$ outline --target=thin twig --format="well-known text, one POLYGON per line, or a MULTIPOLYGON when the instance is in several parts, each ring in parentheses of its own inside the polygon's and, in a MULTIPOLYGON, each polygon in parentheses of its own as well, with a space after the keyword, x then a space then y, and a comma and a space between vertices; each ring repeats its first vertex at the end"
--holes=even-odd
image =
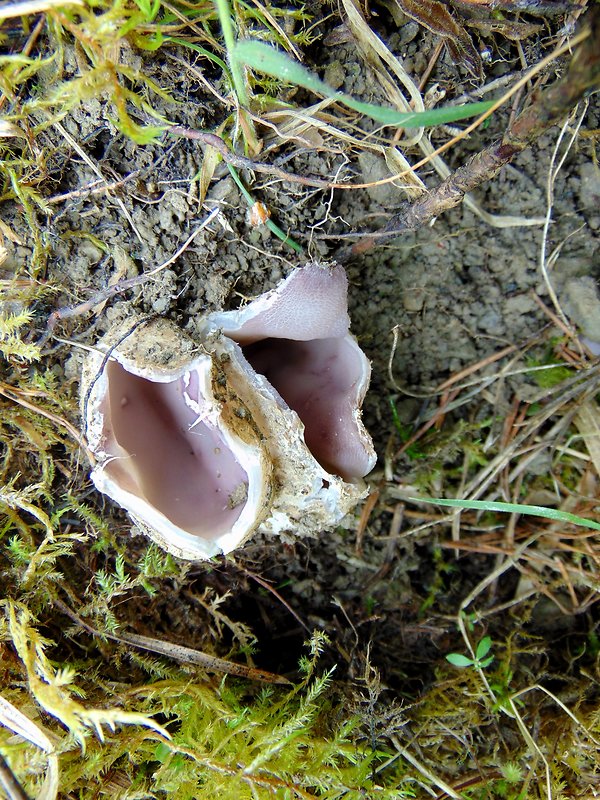
POLYGON ((79 430, 64 418, 30 402, 25 399, 26 392, 16 387, 0 382, 0 394, 9 400, 40 415, 45 417, 55 424, 65 428, 71 437, 75 440, 78 445, 84 449, 91 463, 95 464, 95 459, 92 452, 88 449, 79 430))
MULTIPOLYGON (((105 180, 101 170, 95 162, 69 133, 60 122, 53 122, 54 126, 67 142, 90 168, 97 176, 101 180, 105 180)), ((117 196, 115 200, 121 211, 129 223, 131 228, 142 246, 144 245, 144 240, 136 227, 132 217, 122 200, 117 196)))
POLYGON ((174 263, 183 253, 201 231, 205 229, 220 212, 220 208, 216 208, 211 211, 203 222, 195 229, 177 251, 164 262, 153 269, 132 278, 120 280, 112 286, 96 292, 87 300, 74 306, 57 309, 48 316, 46 331, 38 343, 41 347, 52 333, 57 323, 65 319, 87 313, 97 305, 104 302, 118 294, 143 284, 174 263))
POLYGON ((29 800, 29 797, 12 771, 3 756, 0 753, 0 785, 6 793, 9 800, 29 800))
POLYGON ((291 614, 305 631, 310 635, 312 635, 312 631, 293 608, 269 582, 258 575, 245 568, 238 565, 247 576, 251 578, 257 583, 272 594, 291 614))
POLYGON ((547 247, 549 230, 552 220, 552 214, 554 202, 554 194, 556 179, 577 136, 588 108, 588 104, 586 103, 574 127, 571 127, 571 116, 566 120, 562 126, 552 154, 548 176, 546 190, 547 211, 543 229, 540 253, 540 270, 547 290, 557 314, 565 327, 571 331, 572 337, 573 331, 565 314, 561 307, 549 274, 549 269, 552 265, 551 260, 547 258, 547 247), (562 141, 568 129, 570 130, 570 137, 562 155, 556 164, 562 141))
POLYGON ((86 631, 92 635, 101 638, 106 638, 119 643, 131 645, 181 662, 196 664, 211 672, 219 672, 262 682, 284 685, 289 685, 290 681, 279 675, 226 660, 191 648, 157 639, 126 632, 121 632, 117 635, 106 631, 99 631, 86 622, 68 606, 58 599, 54 599, 53 604, 86 631))
POLYGON ((425 777, 445 793, 446 795, 454 800, 463 800, 462 796, 455 792, 453 788, 435 773, 430 770, 427 766, 416 758, 407 748, 402 745, 396 736, 390 734, 390 739, 396 748, 399 754, 421 773, 425 777))
POLYGON ((216 149, 226 163, 238 168, 274 175, 282 180, 303 185, 326 189, 331 188, 331 181, 306 177, 285 171, 273 165, 256 161, 246 157, 238 155, 231 151, 223 139, 219 136, 210 132, 187 128, 180 126, 171 126, 166 130, 173 135, 199 141, 216 149))
POLYGON ((543 132, 557 124, 589 93, 600 86, 600 9, 595 5, 586 16, 586 23, 576 38, 580 45, 573 56, 566 75, 541 93, 536 101, 520 114, 501 139, 474 156, 433 190, 411 204, 405 204, 401 211, 393 216, 382 231, 370 235, 338 253, 337 260, 343 262, 369 251, 384 237, 397 237, 405 232, 421 228, 440 214, 458 205, 466 194, 492 178, 519 153, 532 144, 543 132))

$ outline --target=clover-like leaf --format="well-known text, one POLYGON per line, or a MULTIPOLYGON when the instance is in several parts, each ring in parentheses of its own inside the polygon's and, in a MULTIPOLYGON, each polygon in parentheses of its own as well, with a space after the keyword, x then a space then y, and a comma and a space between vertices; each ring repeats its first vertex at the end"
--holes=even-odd
POLYGON ((492 640, 490 636, 484 636, 480 641, 477 646, 475 655, 478 662, 485 658, 489 652, 491 648, 492 644, 492 640))
POLYGON ((451 653, 446 656, 446 660, 454 666, 461 668, 472 666, 474 663, 472 659, 468 657, 461 654, 455 653, 451 653))

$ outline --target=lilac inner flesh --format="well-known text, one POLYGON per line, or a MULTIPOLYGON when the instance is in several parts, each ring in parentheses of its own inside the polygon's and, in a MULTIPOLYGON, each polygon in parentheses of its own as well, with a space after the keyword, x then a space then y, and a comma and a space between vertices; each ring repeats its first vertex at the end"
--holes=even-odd
POLYGON ((105 433, 110 450, 110 442, 115 440, 129 455, 124 464, 118 459, 108 464, 107 471, 121 474, 124 467, 134 478, 133 491, 159 510, 174 524, 190 533, 213 540, 230 530, 241 514, 248 477, 228 447, 218 429, 201 420, 204 401, 199 393, 198 374, 193 371, 169 383, 158 383, 130 374, 119 363, 111 362, 108 367, 110 413, 105 416, 105 433), (187 405, 185 395, 200 407, 192 409, 187 405))
MULTIPOLYGON (((309 341, 326 338, 343 337, 348 331, 350 322, 347 310, 347 280, 345 272, 339 265, 331 269, 312 264, 296 270, 271 293, 264 295, 241 312, 240 323, 234 323, 233 328, 223 325, 224 333, 244 345, 268 338, 285 336, 298 341, 309 341)), ((231 316, 225 313, 224 318, 231 316)))
POLYGON ((304 424, 306 445, 317 460, 325 469, 347 480, 364 476, 370 469, 369 457, 358 433, 355 415, 364 369, 364 365, 355 347, 345 338, 329 338, 302 342, 286 339, 268 339, 243 347, 244 355, 256 371, 264 375, 286 402, 298 415, 304 424))

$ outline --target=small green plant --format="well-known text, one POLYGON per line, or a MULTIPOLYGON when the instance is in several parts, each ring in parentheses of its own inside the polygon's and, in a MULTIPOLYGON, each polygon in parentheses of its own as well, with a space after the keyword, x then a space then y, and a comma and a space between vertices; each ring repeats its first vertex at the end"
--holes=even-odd
POLYGON ((144 16, 145 21, 149 23, 154 22, 160 10, 161 4, 161 0, 135 0, 136 4, 144 16))
POLYGON ((229 62, 233 87, 240 105, 246 107, 249 103, 249 97, 246 79, 243 69, 238 59, 233 57, 235 46, 235 37, 233 17, 228 0, 215 0, 215 4, 218 12, 220 25, 224 40, 229 62))
POLYGON ((560 340, 555 339, 551 339, 548 344, 548 351, 540 358, 531 358, 527 360, 527 365, 531 370, 531 376, 540 388, 545 389, 551 389, 574 375, 574 370, 560 361, 554 354, 554 349, 560 340))
POLYGON ((402 113, 390 108, 356 100, 348 95, 333 89, 308 70, 285 54, 262 42, 247 40, 235 44, 230 53, 231 62, 239 66, 244 65, 259 72, 276 78, 282 82, 294 84, 337 101, 383 125, 406 127, 434 126, 469 118, 488 111, 494 105, 491 101, 471 103, 463 106, 434 109, 430 111, 402 113))
POLYGON ((484 636, 476 646, 474 658, 457 653, 451 653, 446 656, 446 660, 451 664, 459 668, 464 668, 471 667, 479 670, 487 668, 493 661, 494 657, 490 652, 492 645, 492 640, 490 636, 484 636))
POLYGON ((0 315, 0 353, 6 359, 13 359, 22 362, 31 362, 39 359, 40 355, 39 348, 33 343, 24 341, 22 337, 24 330, 31 322, 33 318, 33 314, 28 308, 15 314, 0 315))
POLYGON ((531 515, 573 524, 594 530, 600 530, 600 523, 562 510, 533 505, 495 501, 480 501, 465 499, 438 499, 418 497, 410 498, 416 502, 428 503, 451 507, 496 512, 502 512, 531 515))
MULTIPOLYGON (((286 244, 296 252, 300 254, 303 252, 302 248, 283 231, 270 217, 265 215, 264 217, 257 216, 257 220, 255 224, 265 224, 270 231, 285 244, 286 244)), ((256 202, 241 180, 237 171, 231 164, 227 164, 228 168, 241 193, 248 204, 251 213, 258 208, 264 208, 263 204, 256 202)))
MULTIPOLYGON (((400 418, 394 398, 390 396, 389 401, 391 410, 393 423, 400 440, 403 444, 409 441, 414 432, 411 426, 405 425, 400 418)), ((426 457, 419 443, 414 443, 407 446, 403 451, 409 459, 414 460, 426 457)))
POLYGON ((517 762, 508 762, 501 766, 501 771, 505 780, 509 783, 517 783, 523 780, 523 769, 517 762))

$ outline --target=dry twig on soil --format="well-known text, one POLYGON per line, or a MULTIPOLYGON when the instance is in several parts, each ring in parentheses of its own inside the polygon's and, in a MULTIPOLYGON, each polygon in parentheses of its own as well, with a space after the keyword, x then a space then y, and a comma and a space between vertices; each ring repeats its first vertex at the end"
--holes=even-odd
POLYGON ((539 94, 538 98, 519 114, 500 140, 478 153, 434 189, 412 203, 408 203, 392 217, 383 230, 369 235, 337 253, 336 260, 343 263, 374 248, 382 238, 396 237, 407 231, 419 229, 436 217, 459 204, 466 194, 492 178, 519 153, 532 144, 543 132, 562 121, 579 102, 592 92, 600 88, 600 8, 594 6, 584 19, 581 30, 588 33, 573 56, 565 76, 539 94))

